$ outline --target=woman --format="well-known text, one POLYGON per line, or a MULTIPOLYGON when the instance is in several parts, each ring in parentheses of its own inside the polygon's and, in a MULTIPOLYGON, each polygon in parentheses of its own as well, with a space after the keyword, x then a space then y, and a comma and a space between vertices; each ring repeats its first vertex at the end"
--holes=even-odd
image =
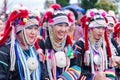
POLYGON ((81 19, 82 25, 84 28, 84 39, 81 39, 75 43, 73 47, 79 54, 78 53, 77 58, 73 59, 73 62, 72 60, 71 65, 76 64, 80 66, 81 66, 82 72, 81 72, 83 76, 80 77, 86 77, 86 80, 109 80, 106 78, 110 78, 114 79, 115 77, 115 75, 114 70, 112 70, 114 75, 112 76, 114 77, 108 77, 108 75, 106 73, 106 68, 109 73, 110 66, 111 68, 113 64, 112 63, 112 58, 111 60, 112 54, 110 48, 109 42, 107 36, 107 34, 105 30, 107 25, 106 23, 107 23, 105 16, 103 14, 105 13, 99 13, 99 10, 95 9, 92 9, 88 11, 86 15, 84 15, 81 19), (108 64, 109 62, 109 66, 108 64))
MULTIPOLYGON (((70 37, 66 34, 68 34, 69 25, 72 20, 70 16, 70 14, 66 14, 65 12, 61 10, 61 6, 58 4, 54 4, 52 5, 51 5, 50 9, 44 13, 42 21, 43 25, 45 24, 49 25, 47 26, 48 28, 48 35, 46 39, 45 40, 45 49, 46 57, 47 67, 50 79, 51 80, 56 80, 60 78, 61 79, 65 79, 63 78, 64 75, 61 74, 67 74, 66 70, 67 71, 68 68, 70 64, 70 58, 73 58, 74 57, 72 49, 72 43, 70 37), (66 72, 64 73, 62 72, 66 72), (61 76, 59 75, 61 75, 63 76, 61 76)), ((79 78, 80 74, 81 73, 79 73, 74 72, 79 75, 75 78, 71 78, 73 79, 66 77, 66 78, 68 78, 64 80, 77 80, 79 78)), ((78 68, 78 72, 80 72, 80 68, 78 68)), ((39 45, 41 45, 41 42, 39 42, 39 45)), ((76 74, 70 74, 72 76, 76 74)))
POLYGON ((69 35, 73 43, 74 43, 74 42, 79 40, 79 38, 83 36, 83 31, 81 26, 77 23, 78 17, 78 12, 72 8, 68 7, 68 8, 63 9, 67 12, 71 13, 71 18, 73 19, 73 23, 71 23, 71 25, 69 29, 68 35, 69 35))
POLYGON ((43 63, 39 61, 39 58, 37 54, 36 50, 34 46, 34 44, 37 38, 37 36, 39 25, 39 17, 30 13, 27 9, 22 6, 19 6, 18 9, 15 10, 11 12, 7 20, 5 28, 3 37, 0 41, 1 46, 0 47, 0 70, 0 80, 43 80, 48 77, 47 74, 43 75, 44 74, 41 74, 46 72, 45 67, 43 63))

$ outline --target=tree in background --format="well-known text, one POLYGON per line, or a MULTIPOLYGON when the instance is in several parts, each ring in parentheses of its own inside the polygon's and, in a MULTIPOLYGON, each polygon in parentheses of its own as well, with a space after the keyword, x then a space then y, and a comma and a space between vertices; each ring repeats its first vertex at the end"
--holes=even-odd
POLYGON ((99 1, 97 0, 81 0, 81 6, 87 10, 88 9, 95 8, 95 4, 99 1))
POLYGON ((62 7, 69 5, 69 1, 71 0, 56 0, 56 3, 60 4, 62 7))
POLYGON ((99 0, 101 1, 94 6, 99 9, 103 9, 107 11, 110 10, 116 11, 114 12, 117 13, 118 11, 118 7, 119 6, 115 5, 116 4, 107 0, 99 0))
POLYGON ((107 11, 110 10, 112 10, 116 12, 117 13, 118 12, 117 5, 114 4, 116 3, 113 3, 107 0, 81 0, 81 6, 87 10, 88 9, 95 8, 99 9, 103 9, 107 11))

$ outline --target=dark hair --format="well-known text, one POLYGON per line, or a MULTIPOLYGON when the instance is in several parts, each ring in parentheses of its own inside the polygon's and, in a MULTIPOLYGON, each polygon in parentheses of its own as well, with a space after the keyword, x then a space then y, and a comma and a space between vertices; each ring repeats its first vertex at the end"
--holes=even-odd
POLYGON ((64 8, 71 11, 72 11, 75 17, 75 20, 79 19, 78 18, 78 14, 76 10, 72 8, 64 8))

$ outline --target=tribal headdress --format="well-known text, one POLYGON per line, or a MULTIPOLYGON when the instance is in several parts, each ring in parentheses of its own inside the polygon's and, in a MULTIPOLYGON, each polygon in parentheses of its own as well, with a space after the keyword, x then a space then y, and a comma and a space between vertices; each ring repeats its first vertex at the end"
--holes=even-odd
MULTIPOLYGON (((32 26, 39 26, 39 20, 40 20, 38 16, 31 14, 32 13, 28 11, 26 7, 19 5, 15 6, 15 9, 10 13, 8 18, 6 22, 3 36, 0 41, 0 44, 4 43, 9 37, 11 41, 10 43, 11 43, 10 51, 11 63, 11 65, 10 70, 14 70, 15 60, 16 59, 15 54, 15 50, 14 48, 15 44, 15 40, 17 36, 16 35, 20 33, 18 32, 20 32, 25 28, 32 26)), ((28 40, 26 38, 26 44, 29 44, 28 40)))
MULTIPOLYGON (((45 26, 43 25, 47 23, 49 25, 47 26, 48 28, 54 25, 62 23, 66 23, 66 24, 70 25, 71 21, 72 23, 73 21, 71 17, 72 14, 71 13, 67 13, 60 8, 62 7, 58 4, 55 4, 51 5, 49 9, 45 11, 45 12, 41 20, 41 26, 45 26)), ((68 44, 72 44, 72 42, 69 37, 68 35, 67 38, 67 42, 68 44)))

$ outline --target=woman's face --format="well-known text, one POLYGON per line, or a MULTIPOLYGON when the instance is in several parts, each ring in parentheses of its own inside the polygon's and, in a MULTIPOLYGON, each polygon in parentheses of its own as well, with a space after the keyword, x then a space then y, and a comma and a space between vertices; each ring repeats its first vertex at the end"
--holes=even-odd
POLYGON ((54 26, 53 27, 53 31, 54 39, 57 40, 61 40, 68 34, 68 30, 69 28, 68 24, 64 23, 60 24, 58 24, 54 26))
POLYGON ((98 28, 94 28, 90 29, 92 33, 93 37, 93 39, 98 40, 100 40, 104 34, 105 28, 103 27, 96 27, 98 28))
POLYGON ((38 34, 39 28, 38 26, 31 26, 33 27, 29 27, 25 29, 26 38, 29 44, 33 44, 34 43, 36 39, 38 34))
POLYGON ((108 28, 107 31, 108 37, 112 32, 113 34, 114 24, 108 24, 108 28))

